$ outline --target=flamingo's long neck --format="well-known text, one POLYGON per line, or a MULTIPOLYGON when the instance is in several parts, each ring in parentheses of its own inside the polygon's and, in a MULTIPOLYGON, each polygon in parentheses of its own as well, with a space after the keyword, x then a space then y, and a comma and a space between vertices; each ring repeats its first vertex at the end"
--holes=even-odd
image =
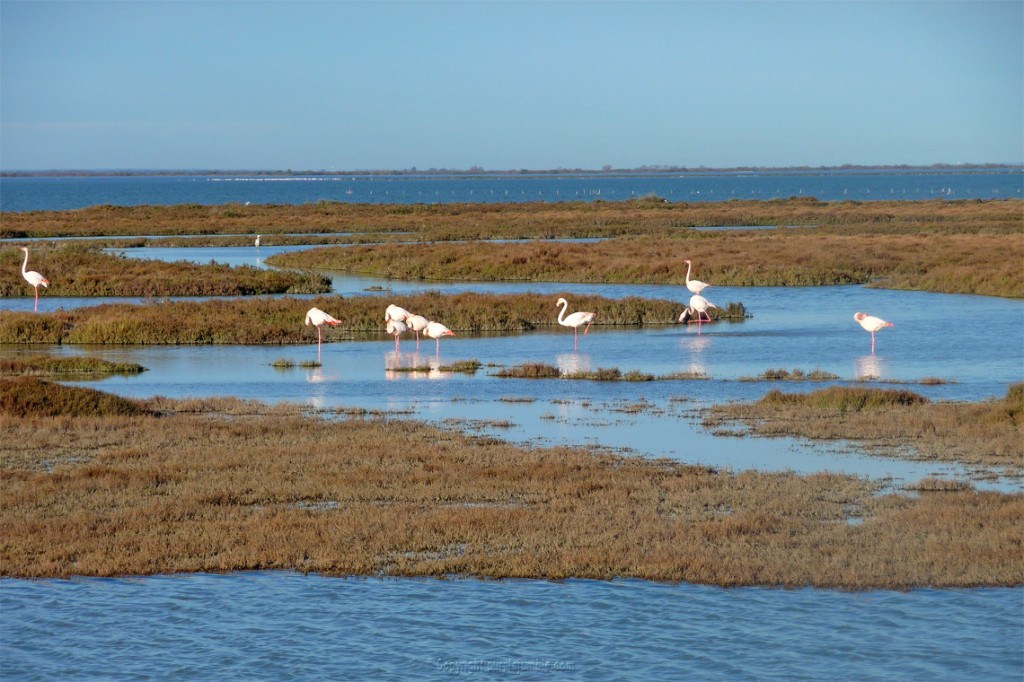
POLYGON ((564 299, 561 305, 562 309, 558 317, 558 322, 563 325, 565 325, 564 318, 568 304, 564 299))
POLYGON ((685 278, 685 283, 688 285, 690 282, 690 277, 691 267, 692 265, 689 261, 687 264, 687 270, 685 278))
POLYGON ((25 274, 26 276, 27 261, 28 263, 29 254, 27 248, 25 251, 25 256, 22 267, 21 271, 24 277, 25 274))

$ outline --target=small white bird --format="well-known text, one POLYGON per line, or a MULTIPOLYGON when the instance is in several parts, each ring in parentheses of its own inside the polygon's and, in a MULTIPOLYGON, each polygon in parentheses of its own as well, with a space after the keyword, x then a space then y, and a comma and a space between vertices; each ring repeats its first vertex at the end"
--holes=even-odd
POLYGON ((255 247, 260 247, 261 241, 261 235, 257 235, 255 239, 255 247))
POLYGON ((20 247, 25 253, 25 258, 21 270, 23 277, 28 283, 34 287, 35 293, 35 304, 34 311, 38 313, 38 287, 41 285, 45 287, 49 287, 49 280, 42 276, 39 272, 26 270, 29 254, 27 247, 20 247))
POLYGON ((424 331, 425 335, 436 340, 437 348, 436 353, 439 357, 439 348, 440 338, 444 336, 455 336, 456 334, 444 325, 436 322, 431 321, 427 325, 424 331))
POLYGON ((872 353, 875 349, 875 333, 886 327, 893 327, 894 324, 877 317, 861 312, 856 312, 854 318, 862 328, 871 333, 872 337, 872 353))
POLYGON ((578 345, 578 327, 586 324, 584 335, 588 333, 590 326, 596 318, 596 313, 592 312, 575 312, 565 317, 568 304, 565 298, 559 298, 556 303, 556 306, 561 306, 562 309, 559 314, 557 320, 559 324, 574 328, 574 336, 576 348, 578 345))
POLYGON ((332 326, 337 326, 341 324, 341 321, 337 319, 317 308, 313 307, 306 313, 305 322, 307 326, 311 324, 316 326, 318 334, 318 358, 320 357, 321 341, 321 326, 325 324, 332 326))
POLYGON ((395 337, 396 352, 400 349, 399 336, 408 331, 408 326, 402 320, 392 319, 387 322, 386 329, 387 333, 395 337))
POLYGON ((687 267, 686 279, 685 283, 687 288, 694 294, 701 294, 702 291, 710 285, 707 284, 698 280, 690 280, 691 264, 691 260, 685 260, 687 267))
POLYGON ((414 314, 410 314, 405 318, 405 322, 411 330, 415 332, 417 343, 417 350, 419 347, 420 333, 426 329, 429 323, 428 319, 420 315, 414 314))
POLYGON ((392 304, 386 308, 384 320, 386 322, 393 320, 403 321, 412 314, 405 309, 396 305, 392 304))

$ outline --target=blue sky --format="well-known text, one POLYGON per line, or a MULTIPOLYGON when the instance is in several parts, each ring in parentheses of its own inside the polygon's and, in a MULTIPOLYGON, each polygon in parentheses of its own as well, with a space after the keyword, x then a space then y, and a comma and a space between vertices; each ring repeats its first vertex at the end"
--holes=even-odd
POLYGON ((52 2, 0 0, 0 169, 362 169, 451 168, 520 169, 630 167, 658 164, 714 167, 864 164, 1017 163, 1024 161, 1024 2, 863 1, 719 2, 52 2))

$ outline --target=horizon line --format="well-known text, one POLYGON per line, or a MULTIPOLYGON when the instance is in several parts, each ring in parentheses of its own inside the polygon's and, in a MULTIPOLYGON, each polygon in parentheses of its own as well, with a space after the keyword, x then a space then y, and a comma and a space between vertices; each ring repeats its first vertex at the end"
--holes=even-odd
POLYGON ((962 162, 958 163, 912 164, 861 164, 769 166, 739 166, 717 167, 705 166, 645 165, 627 168, 615 168, 607 165, 599 169, 558 167, 549 169, 487 169, 474 165, 467 169, 436 167, 425 168, 383 169, 318 170, 270 169, 105 168, 89 169, 78 168, 26 169, 0 171, 0 177, 140 175, 221 175, 238 174, 261 175, 434 175, 438 174, 493 175, 565 174, 570 173, 593 174, 747 172, 866 170, 985 169, 1024 169, 1024 163, 1007 163, 999 162, 983 163, 962 162))

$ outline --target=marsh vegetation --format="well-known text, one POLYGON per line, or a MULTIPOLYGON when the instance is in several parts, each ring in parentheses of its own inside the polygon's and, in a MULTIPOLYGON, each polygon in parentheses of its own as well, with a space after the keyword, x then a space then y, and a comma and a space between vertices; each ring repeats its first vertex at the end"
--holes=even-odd
MULTIPOLYGON (((333 296, 310 299, 231 299, 200 301, 171 301, 141 305, 113 304, 48 313, 0 312, 0 343, 143 344, 191 345, 200 344, 295 344, 310 342, 310 328, 301 324, 309 307, 319 307, 342 321, 342 325, 324 332, 324 341, 351 339, 355 335, 384 335, 383 313, 387 303, 378 298, 333 296)), ((465 293, 454 295, 428 292, 401 298, 402 306, 442 322, 457 332, 519 332, 558 326, 554 296, 534 294, 512 294, 508 295, 465 293)), ((599 296, 574 296, 574 302, 599 312, 598 324, 606 326, 640 326, 673 323, 685 304, 669 300, 637 298, 612 299, 599 296)), ((731 304, 721 312, 738 311, 739 321, 747 314, 741 304, 731 304)))
POLYGON ((4 234, 12 237, 217 234, 358 233, 340 237, 351 243, 400 239, 426 243, 317 249, 311 253, 276 255, 267 262, 290 267, 335 269, 401 279, 446 279, 658 283, 683 283, 682 259, 693 258, 703 281, 722 286, 780 286, 864 283, 893 288, 1024 298, 1024 282, 1018 275, 1024 252, 1020 233, 1024 220, 1024 202, 1017 200, 822 202, 810 198, 710 203, 671 203, 655 198, 618 202, 375 205, 328 202, 299 206, 100 206, 76 211, 4 213, 4 234), (594 244, 565 243, 451 244, 452 240, 565 238, 610 237, 594 244), (693 226, 806 226, 773 230, 696 231, 693 226))
MULTIPOLYGON (((166 262, 132 259, 102 251, 98 246, 79 244, 33 246, 31 252, 32 268, 44 274, 51 283, 44 296, 104 297, 109 296, 153 297, 172 296, 243 296, 280 293, 303 294, 325 293, 331 290, 331 279, 319 275, 279 270, 265 270, 249 266, 233 267, 212 263, 201 265, 183 262, 166 262)), ((0 296, 31 295, 31 290, 19 275, 22 255, 17 248, 0 245, 0 296)))
POLYGON ((740 473, 568 448, 519 448, 491 438, 477 438, 411 421, 308 416, 300 406, 266 406, 234 399, 137 401, 26 378, 0 380, 3 438, 0 442, 0 525, 0 575, 27 577, 279 569, 358 575, 596 578, 632 577, 723 585, 839 586, 849 588, 1004 585, 1024 584, 1020 559, 1024 496, 959 488, 917 496, 883 495, 867 480, 834 474, 740 473))
POLYGON ((760 436, 796 435, 807 438, 856 441, 878 454, 906 457, 910 451, 912 457, 975 464, 1001 466, 1018 474, 1024 466, 1024 383, 1011 386, 1003 399, 978 403, 934 402, 909 390, 860 387, 832 387, 805 393, 789 393, 773 390, 754 403, 733 403, 711 407, 703 421, 708 428, 719 428, 731 424, 741 424, 752 434, 760 436))
POLYGON ((0 358, 0 376, 52 376, 71 379, 83 376, 105 376, 113 374, 137 374, 146 370, 137 363, 112 362, 101 358, 85 356, 58 357, 44 356, 31 356, 26 357, 0 358))

